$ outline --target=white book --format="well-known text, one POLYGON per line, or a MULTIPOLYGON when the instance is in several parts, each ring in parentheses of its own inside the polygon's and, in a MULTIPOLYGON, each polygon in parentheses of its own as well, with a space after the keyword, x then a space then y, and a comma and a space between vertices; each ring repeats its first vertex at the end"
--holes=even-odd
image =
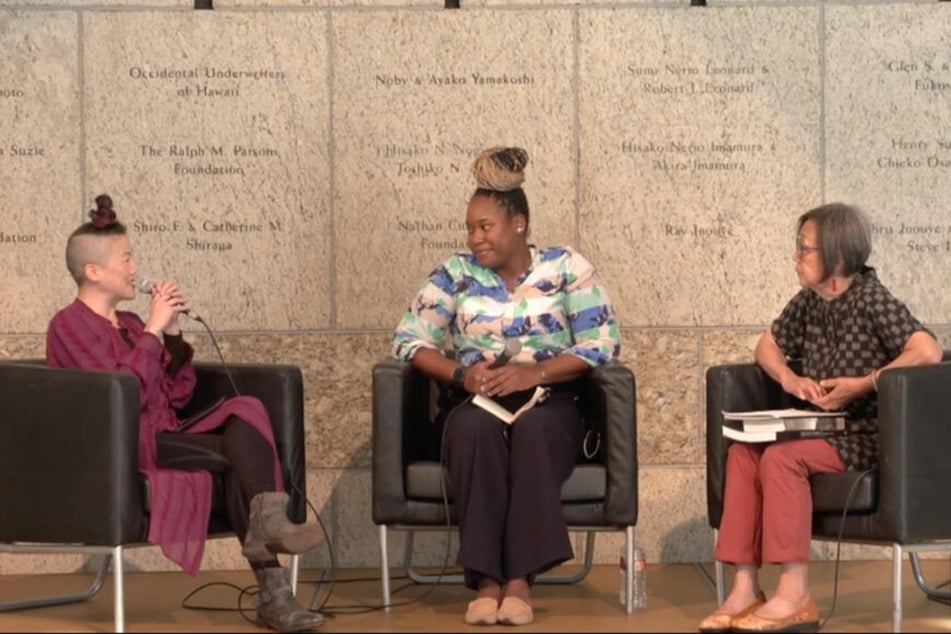
POLYGON ((517 418, 537 404, 543 402, 547 397, 549 393, 549 389, 541 386, 536 386, 535 390, 530 399, 517 410, 515 412, 511 412, 495 401, 490 398, 479 395, 475 395, 472 400, 472 403, 491 413, 504 422, 508 424, 514 423, 517 418))
POLYGON ((725 419, 730 420, 738 420, 749 421, 804 418, 817 418, 842 416, 846 416, 846 412, 841 411, 831 412, 807 410, 791 408, 786 409, 772 410, 761 410, 738 412, 731 412, 723 411, 722 413, 725 419))

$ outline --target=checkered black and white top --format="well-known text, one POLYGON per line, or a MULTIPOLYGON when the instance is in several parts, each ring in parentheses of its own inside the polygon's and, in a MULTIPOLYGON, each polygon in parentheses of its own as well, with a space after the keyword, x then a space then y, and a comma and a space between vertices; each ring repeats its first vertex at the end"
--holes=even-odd
MULTIPOLYGON (((872 268, 864 267, 844 293, 832 301, 825 300, 811 290, 803 289, 789 302, 772 325, 771 332, 776 342, 788 359, 802 359, 804 376, 817 380, 842 377, 862 377, 890 362, 900 354, 911 335, 918 331, 931 332, 911 314, 908 308, 883 286, 872 268)), ((877 394, 873 392, 845 406, 849 416, 855 423, 856 433, 828 439, 838 451, 847 469, 856 470, 872 467, 878 463, 877 394)))

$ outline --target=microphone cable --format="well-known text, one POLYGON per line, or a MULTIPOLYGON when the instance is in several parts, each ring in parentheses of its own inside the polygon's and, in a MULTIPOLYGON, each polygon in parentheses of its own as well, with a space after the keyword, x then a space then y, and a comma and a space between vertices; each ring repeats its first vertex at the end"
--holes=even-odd
POLYGON ((236 397, 241 395, 239 391, 230 369, 225 361, 223 354, 216 337, 214 333, 204 318, 197 314, 193 315, 187 313, 180 313, 192 320, 201 324, 207 332, 211 340, 223 368, 229 381, 233 391, 236 397))
POLYGON ((867 477, 877 471, 877 466, 861 471, 851 486, 846 498, 846 500, 840 521, 839 531, 836 542, 836 555, 834 569, 834 579, 832 603, 827 616, 821 620, 818 627, 818 632, 823 629, 834 614, 837 600, 838 582, 840 558, 841 545, 845 527, 845 521, 850 507, 853 501, 854 496, 858 489, 858 485, 867 477))
MULTIPOLYGON (((363 605, 327 605, 337 584, 371 581, 380 581, 379 577, 369 577, 341 580, 336 579, 336 562, 333 542, 318 512, 296 483, 290 483, 294 490, 305 499, 307 505, 313 513, 321 527, 327 545, 330 567, 325 578, 321 572, 321 578, 304 582, 298 580, 298 585, 307 584, 314 584, 314 590, 305 609, 333 619, 336 615, 355 615, 404 606, 420 601, 429 596, 448 570, 452 530, 448 497, 445 487, 445 478, 440 475, 440 487, 443 506, 446 519, 446 548, 442 567, 436 578, 425 591, 418 596, 404 601, 394 602, 363 605), (316 607, 318 593, 321 586, 329 583, 330 587, 316 607)), ((256 595, 258 586, 254 584, 242 587, 229 582, 209 582, 198 587, 189 593, 181 602, 181 606, 186 609, 214 611, 238 611, 247 622, 256 622, 247 615, 248 608, 242 605, 244 597, 256 595), (238 592, 236 608, 188 604, 188 600, 201 591, 214 586, 223 586, 231 588, 238 592)), ((452 408, 443 423, 440 448, 440 468, 445 469, 442 448, 449 421, 458 408, 472 399, 471 395, 452 408)), ((409 582, 391 591, 391 596, 418 584, 413 581, 409 582)), ((228 371, 236 396, 240 394, 228 371)), ((407 579, 407 576, 397 576, 390 579, 407 579)), ((225 360, 216 344, 223 365, 225 360)), ((204 320, 199 320, 207 327, 204 320)))
MULTIPOLYGON (((428 583, 429 587, 418 596, 404 601, 396 602, 392 601, 392 595, 419 584, 414 581, 410 581, 402 586, 391 591, 391 599, 389 603, 381 603, 373 605, 327 606, 320 612, 334 614, 361 614, 396 607, 401 607, 421 601, 432 593, 448 571, 451 548, 451 540, 453 532, 448 497, 448 493, 446 489, 444 444, 450 421, 460 407, 472 399, 471 393, 462 401, 451 407, 442 423, 443 426, 440 435, 439 465, 440 469, 440 491, 446 522, 445 526, 446 546, 441 569, 433 581, 428 583)), ((383 574, 390 574, 386 570, 383 574)))

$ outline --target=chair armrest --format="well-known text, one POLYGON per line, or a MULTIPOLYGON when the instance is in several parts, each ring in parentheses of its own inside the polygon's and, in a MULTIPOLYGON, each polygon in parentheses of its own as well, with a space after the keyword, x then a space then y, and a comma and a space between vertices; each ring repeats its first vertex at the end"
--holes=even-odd
POLYGON ((615 360, 593 369, 581 380, 580 409, 588 422, 603 421, 603 455, 607 473, 606 498, 604 504, 604 520, 606 524, 625 526, 636 524, 638 507, 638 475, 636 405, 636 388, 634 375, 630 369, 615 360))
POLYGON ((142 496, 138 478, 139 388, 136 378, 127 374, 51 368, 20 363, 0 363, 0 517, 0 542, 21 541, 57 543, 79 542, 112 546, 144 540, 147 522, 142 509, 142 496))
POLYGON ((790 406, 793 399, 755 363, 714 365, 706 371, 706 466, 708 521, 711 527, 718 529, 722 513, 725 473, 726 450, 731 442, 722 436, 722 411, 743 411, 786 408, 790 406))
POLYGON ((256 397, 263 403, 269 415, 279 456, 281 460, 285 482, 290 496, 289 518, 298 523, 303 522, 307 515, 306 498, 306 472, 304 426, 303 383, 301 371, 297 366, 276 364, 240 364, 230 363, 226 366, 212 363, 194 363, 198 383, 186 412, 212 402, 221 396, 232 397, 234 393, 228 374, 232 377, 241 395, 256 397))
POLYGON ((879 432, 881 459, 879 470, 879 495, 875 523, 877 536, 902 543, 951 538, 951 506, 948 502, 951 487, 951 362, 936 365, 895 369, 882 372, 879 379, 879 432))
POLYGON ((407 501, 404 482, 404 468, 412 452, 410 444, 414 427, 430 425, 431 380, 409 363, 395 359, 386 359, 374 365, 372 379, 372 518, 377 525, 403 522, 407 501))

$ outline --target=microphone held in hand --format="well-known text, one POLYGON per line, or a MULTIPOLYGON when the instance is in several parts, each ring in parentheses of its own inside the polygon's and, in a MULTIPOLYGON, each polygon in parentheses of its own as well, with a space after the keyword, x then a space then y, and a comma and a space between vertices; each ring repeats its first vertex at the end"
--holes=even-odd
POLYGON ((496 369, 501 367, 508 363, 510 360, 520 352, 522 347, 520 341, 516 339, 510 339, 506 341, 504 350, 498 355, 489 367, 489 369, 496 369))
MULTIPOLYGON (((140 294, 151 295, 155 284, 155 282, 149 278, 140 279, 137 284, 140 294)), ((196 313, 190 309, 181 312, 183 314, 198 322, 202 322, 202 318, 196 313)))

